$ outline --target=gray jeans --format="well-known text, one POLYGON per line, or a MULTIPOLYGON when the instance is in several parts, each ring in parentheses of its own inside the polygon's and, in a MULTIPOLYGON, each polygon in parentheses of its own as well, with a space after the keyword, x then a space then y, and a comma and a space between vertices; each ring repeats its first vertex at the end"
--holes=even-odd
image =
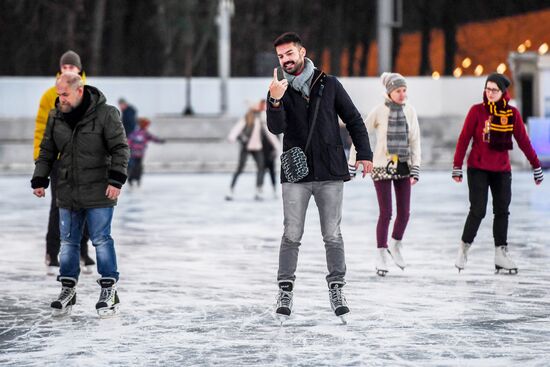
POLYGON ((310 197, 313 196, 319 211, 322 237, 325 245, 328 274, 326 278, 328 283, 335 281, 344 282, 346 270, 343 238, 340 229, 342 214, 343 188, 343 181, 323 181, 321 182, 291 183, 283 183, 282 188, 284 215, 284 232, 281 243, 279 258, 278 281, 290 280, 294 281, 297 264, 300 243, 304 230, 304 223, 310 197))

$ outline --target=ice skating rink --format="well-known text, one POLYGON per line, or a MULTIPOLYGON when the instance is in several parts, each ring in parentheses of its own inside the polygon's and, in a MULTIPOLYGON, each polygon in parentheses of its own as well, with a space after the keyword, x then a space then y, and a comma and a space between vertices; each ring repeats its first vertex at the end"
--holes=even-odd
POLYGON ((266 201, 254 202, 254 175, 241 175, 233 203, 222 200, 230 181, 230 174, 145 174, 142 189, 131 191, 125 188, 114 215, 113 232, 119 259, 121 311, 116 319, 99 320, 93 308, 99 295, 96 275, 81 275, 76 305, 70 317, 51 318, 49 304, 61 290, 54 277, 45 275, 44 246, 49 199, 35 199, 29 186, 30 176, 0 176, 0 366, 469 366, 547 366, 550 353, 550 179, 535 187, 531 172, 514 171, 509 236, 510 252, 520 268, 518 276, 494 275, 491 207, 473 246, 465 272, 459 275, 453 264, 468 206, 466 183, 454 184, 448 172, 424 172, 413 192, 411 219, 404 240, 404 255, 409 265, 404 272, 393 266, 385 279, 374 274, 375 228, 378 211, 371 179, 354 180, 346 185, 342 229, 346 247, 348 271, 345 291, 352 312, 343 326, 330 310, 325 280, 326 268, 317 212, 312 199, 298 265, 293 317, 281 328, 274 317, 278 250, 282 227, 282 202, 273 198, 266 184, 266 201))

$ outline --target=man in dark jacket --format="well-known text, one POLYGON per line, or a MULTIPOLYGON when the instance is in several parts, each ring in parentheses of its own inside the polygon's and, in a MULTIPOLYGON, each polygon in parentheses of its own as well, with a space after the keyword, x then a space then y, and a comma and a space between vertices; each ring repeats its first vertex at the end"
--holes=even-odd
POLYGON ((68 72, 60 76, 55 84, 58 97, 55 108, 50 111, 31 183, 36 197, 44 197, 52 167, 58 156, 59 174, 57 185, 57 204, 60 216, 61 251, 60 258, 60 275, 58 279, 62 284, 62 290, 57 300, 51 304, 55 314, 67 314, 76 301, 76 287, 80 271, 79 262, 79 249, 83 224, 87 223, 91 241, 96 249, 97 267, 101 278, 97 280, 102 289, 96 308, 100 316, 116 313, 119 301, 116 287, 119 277, 113 240, 110 233, 113 210, 122 185, 126 182, 129 151, 119 113, 115 107, 107 105, 104 95, 96 88, 84 84, 80 76, 76 73, 68 72))
POLYGON ((136 129, 137 125, 137 112, 136 108, 131 105, 124 99, 120 98, 118 102, 120 110, 122 113, 122 121, 127 138, 132 132, 136 129))
POLYGON ((277 38, 274 43, 275 49, 284 74, 284 79, 278 80, 276 68, 269 88, 267 116, 268 129, 275 134, 284 133, 283 144, 283 152, 295 146, 305 149, 310 127, 315 123, 309 147, 306 152, 309 175, 295 183, 288 182, 282 171, 281 175, 284 213, 284 232, 280 246, 278 278, 279 290, 276 313, 283 316, 289 316, 292 309, 293 290, 300 242, 303 234, 305 217, 310 198, 313 196, 319 211, 323 240, 325 244, 328 273, 326 279, 328 284, 331 307, 338 317, 350 312, 341 288, 345 285, 346 266, 343 241, 340 229, 343 195, 343 182, 350 179, 344 150, 339 131, 338 116, 342 119, 357 149, 357 168, 360 163, 363 167, 363 177, 372 170, 372 154, 365 125, 359 113, 348 95, 336 77, 326 75, 314 67, 313 62, 305 57, 306 51, 299 36, 294 33, 285 33, 277 38), (320 98, 317 119, 313 121, 316 105, 320 98))

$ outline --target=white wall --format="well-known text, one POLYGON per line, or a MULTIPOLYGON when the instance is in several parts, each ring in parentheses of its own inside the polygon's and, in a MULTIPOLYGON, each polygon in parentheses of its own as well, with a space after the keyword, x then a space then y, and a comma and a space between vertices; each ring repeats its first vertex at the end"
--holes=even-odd
MULTIPOLYGON (((186 82, 184 78, 140 78, 89 77, 86 82, 97 87, 106 95, 109 104, 116 105, 118 98, 123 97, 138 108, 139 114, 143 116, 155 116, 163 114, 180 114, 185 106, 186 82)), ((465 115, 472 104, 480 102, 485 78, 465 77, 460 79, 450 78, 433 79, 429 77, 407 77, 410 102, 416 107, 419 116, 428 117, 465 115)), ((54 84, 54 78, 46 77, 0 77, 0 118, 27 117, 35 117, 40 97, 45 90, 54 84)), ((270 78, 231 78, 228 84, 229 98, 229 116, 239 116, 246 110, 247 104, 266 96, 270 78)), ((378 78, 354 78, 340 79, 361 113, 365 114, 377 104, 382 101, 384 89, 378 78)), ((220 110, 220 91, 218 78, 193 78, 192 83, 192 107, 197 114, 217 114, 220 110)))

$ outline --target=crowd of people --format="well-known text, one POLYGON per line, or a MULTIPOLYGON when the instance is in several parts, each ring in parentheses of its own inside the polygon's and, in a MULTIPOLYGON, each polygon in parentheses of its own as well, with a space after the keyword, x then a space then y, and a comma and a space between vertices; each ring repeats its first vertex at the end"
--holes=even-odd
MULTIPOLYGON (((286 32, 273 41, 280 66, 275 68, 266 98, 252 104, 229 132, 228 140, 239 145, 238 164, 225 199, 234 201, 236 184, 250 154, 256 163, 255 200, 264 200, 263 182, 266 171, 270 174, 274 197, 278 197, 276 175, 279 155, 285 160, 280 175, 284 227, 279 250, 276 315, 284 320, 292 314, 298 257, 309 201, 313 196, 319 213, 321 233, 326 253, 328 298, 333 312, 344 321, 350 309, 344 294, 346 270, 344 243, 340 225, 342 218, 344 181, 369 174, 375 188, 379 214, 376 230, 376 274, 387 276, 390 258, 402 271, 407 267, 403 251, 414 186, 420 182, 421 152, 421 130, 415 109, 407 100, 407 80, 398 73, 384 72, 380 79, 385 91, 383 100, 363 119, 339 80, 317 68, 312 60, 306 57, 306 48, 297 33, 286 32), (349 153, 341 135, 341 126, 345 126, 352 143, 349 153), (389 232, 393 206, 392 187, 394 191, 396 214, 390 237, 389 232), (374 152, 371 148, 369 135, 375 143, 374 152)), ((88 254, 88 238, 95 248, 100 296, 95 308, 101 317, 115 314, 120 302, 117 287, 119 278, 114 241, 110 234, 114 206, 125 182, 140 186, 145 150, 149 142, 165 142, 148 131, 151 120, 138 116, 136 108, 122 98, 118 101, 119 109, 109 105, 101 91, 87 84, 80 57, 74 51, 68 51, 60 58, 60 70, 54 86, 43 93, 36 121, 34 148, 35 169, 31 182, 34 194, 39 197, 45 196, 45 189, 51 184, 52 198, 46 242, 46 260, 49 274, 57 274, 62 286, 61 293, 51 304, 55 314, 67 314, 76 301, 76 289, 81 269, 90 273, 94 261, 88 254)), ((495 269, 515 274, 519 270, 508 251, 507 235, 511 188, 511 169, 509 155, 514 138, 533 169, 535 185, 543 182, 543 172, 536 153, 532 147, 519 111, 510 104, 509 81, 503 74, 493 73, 486 78, 481 101, 470 108, 457 142, 451 177, 459 184, 463 179, 463 160, 471 143, 466 169, 470 204, 455 264, 460 273, 466 268, 468 251, 473 243, 486 212, 489 189, 493 198, 493 233, 495 248, 495 269)))

